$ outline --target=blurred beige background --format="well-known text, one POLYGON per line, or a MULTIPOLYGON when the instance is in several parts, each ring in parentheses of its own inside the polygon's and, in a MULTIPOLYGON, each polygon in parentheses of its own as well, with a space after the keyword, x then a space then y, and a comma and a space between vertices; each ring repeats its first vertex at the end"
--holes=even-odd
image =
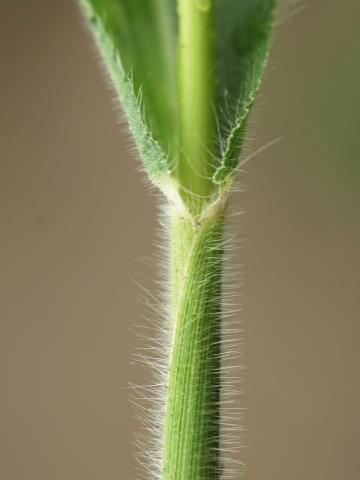
MULTIPOLYGON (((73 1, 1 0, 0 7, 0 232, 0 480, 125 480, 137 476, 132 433, 138 426, 128 399, 127 382, 146 382, 146 373, 132 363, 136 342, 132 329, 148 311, 140 299, 142 292, 133 280, 148 286, 156 268, 150 264, 154 253, 156 199, 147 192, 127 142, 124 127, 119 128, 113 95, 105 85, 96 56, 73 1)), ((267 78, 254 117, 255 149, 282 135, 283 141, 255 158, 241 179, 247 190, 233 199, 234 209, 245 209, 235 226, 243 242, 240 261, 245 264, 242 318, 245 322, 248 420, 247 478, 254 480, 355 480, 360 470, 360 383, 359 376, 360 348, 360 185, 359 138, 360 84, 359 27, 360 7, 357 0, 308 0, 306 9, 278 31, 267 78)))

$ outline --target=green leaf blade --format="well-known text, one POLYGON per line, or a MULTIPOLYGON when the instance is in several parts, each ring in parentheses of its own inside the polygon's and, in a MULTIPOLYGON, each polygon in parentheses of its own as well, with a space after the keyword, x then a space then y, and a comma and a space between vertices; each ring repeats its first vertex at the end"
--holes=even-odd
MULTIPOLYGON (((205 178, 197 155, 189 156, 181 141, 179 120, 184 109, 183 96, 179 95, 179 84, 176 79, 180 52, 177 42, 179 20, 176 9, 179 0, 80 0, 88 16, 97 42, 113 81, 146 171, 156 185, 174 180, 180 190, 189 188, 177 175, 185 161, 197 166, 193 170, 205 178)), ((230 183, 237 167, 244 139, 247 120, 261 82, 270 46, 276 0, 214 0, 215 10, 215 21, 214 34, 216 45, 213 69, 215 77, 214 97, 208 99, 209 108, 213 108, 217 115, 218 133, 214 138, 191 140, 194 144, 198 141, 214 152, 211 170, 209 191, 217 191, 230 183)))
POLYGON ((175 44, 175 11, 174 2, 164 2, 159 0, 80 0, 89 21, 98 46, 101 52, 128 120, 130 129, 147 173, 155 183, 169 175, 176 127, 175 44))
POLYGON ((221 139, 219 143, 219 154, 221 161, 213 177, 215 183, 220 184, 226 181, 235 171, 243 143, 246 125, 249 113, 254 102, 256 94, 260 87, 263 73, 267 60, 270 46, 276 0, 218 0, 217 5, 217 19, 216 36, 218 44, 217 49, 218 95, 216 108, 221 139))

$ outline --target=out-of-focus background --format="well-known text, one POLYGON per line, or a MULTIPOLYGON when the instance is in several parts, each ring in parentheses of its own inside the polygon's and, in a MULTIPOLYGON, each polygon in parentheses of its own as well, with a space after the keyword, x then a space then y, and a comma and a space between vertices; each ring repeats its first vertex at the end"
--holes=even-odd
MULTIPOLYGON (((0 480, 113 480, 134 478, 137 474, 132 435, 137 428, 127 386, 129 382, 146 382, 147 374, 132 363, 136 342, 132 329, 147 313, 137 282, 147 286, 157 267, 150 262, 154 254, 156 198, 148 195, 127 141, 125 128, 118 125, 119 114, 74 1, 1 0, 0 7, 0 366, 0 480)), ((360 469, 360 378, 360 161, 359 113, 360 109, 360 8, 358 0, 307 1, 304 10, 278 30, 269 69, 253 120, 253 151, 281 135, 284 140, 251 160, 241 180, 247 191, 233 197, 233 208, 246 212, 234 222, 242 243, 240 261, 245 265, 241 317, 245 324, 248 421, 248 447, 244 455, 250 480, 355 480, 360 469)))

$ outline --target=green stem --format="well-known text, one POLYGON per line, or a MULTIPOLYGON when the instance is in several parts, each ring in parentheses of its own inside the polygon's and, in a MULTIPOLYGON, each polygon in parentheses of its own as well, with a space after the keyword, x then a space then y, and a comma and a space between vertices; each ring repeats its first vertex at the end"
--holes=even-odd
POLYGON ((214 136, 215 117, 213 107, 215 77, 214 16, 214 0, 178 0, 179 33, 178 38, 178 67, 177 71, 178 83, 178 97, 180 150, 176 175, 182 190, 182 195, 185 202, 195 215, 199 213, 213 191, 213 185, 211 178, 213 172, 214 136))
POLYGON ((221 273, 224 205, 221 198, 211 203, 215 188, 211 179, 213 172, 214 113, 212 104, 214 97, 214 0, 178 0, 179 32, 178 57, 178 98, 180 150, 176 173, 182 199, 185 205, 181 213, 173 206, 171 213, 170 255, 171 271, 171 316, 172 340, 170 353, 163 441, 162 480, 219 480, 219 429, 220 361, 221 273))
POLYGON ((220 311, 223 222, 223 208, 195 224, 191 219, 183 217, 174 211, 171 216, 171 279, 172 301, 171 309, 173 333, 169 366, 163 446, 162 480, 217 480, 219 476, 219 403, 220 381, 220 311))

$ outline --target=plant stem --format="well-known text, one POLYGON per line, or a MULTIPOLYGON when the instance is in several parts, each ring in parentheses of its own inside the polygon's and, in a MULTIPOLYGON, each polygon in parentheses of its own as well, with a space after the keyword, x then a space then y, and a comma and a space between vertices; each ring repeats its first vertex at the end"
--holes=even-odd
POLYGON ((163 441, 162 480, 217 480, 220 474, 219 463, 219 430, 220 360, 221 272, 224 205, 219 201, 209 206, 215 188, 211 178, 213 172, 214 116, 213 108, 214 90, 214 0, 178 0, 179 33, 178 56, 178 98, 180 151, 176 172, 177 179, 181 188, 180 194, 189 213, 185 215, 172 206, 170 217, 171 320, 172 338, 170 353, 163 441))
POLYGON ((171 214, 171 279, 172 301, 171 309, 173 334, 169 366, 163 446, 162 480, 215 480, 219 478, 219 404, 220 382, 220 310, 223 221, 223 208, 203 219, 200 223, 194 223, 191 219, 182 217, 174 210, 171 214))
POLYGON ((213 108, 215 74, 214 67, 215 63, 214 32, 214 0, 178 0, 179 32, 178 37, 178 68, 177 72, 178 84, 178 96, 180 149, 176 174, 182 189, 182 195, 185 202, 194 214, 198 213, 212 192, 213 186, 211 178, 213 172, 214 134, 214 126, 215 118, 213 108))

